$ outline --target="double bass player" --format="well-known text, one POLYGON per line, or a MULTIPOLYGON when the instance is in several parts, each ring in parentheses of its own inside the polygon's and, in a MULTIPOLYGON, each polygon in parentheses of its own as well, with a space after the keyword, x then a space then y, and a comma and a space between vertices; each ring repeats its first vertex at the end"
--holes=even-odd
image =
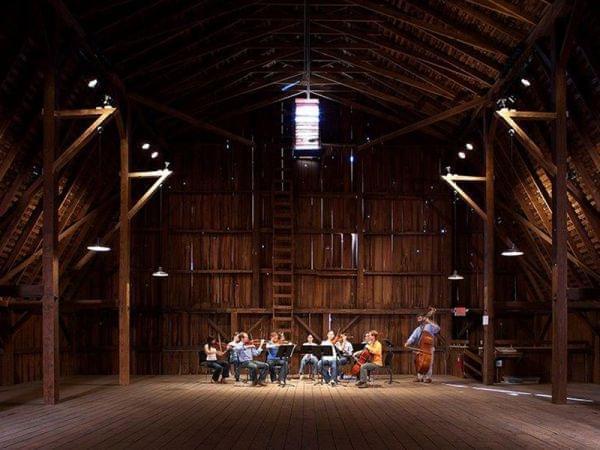
POLYGON ((428 351, 430 358, 426 358, 430 361, 428 370, 424 373, 417 368, 417 378, 413 381, 417 382, 432 383, 432 378, 434 349, 433 344, 434 337, 440 332, 440 326, 431 319, 431 317, 435 311, 432 307, 427 314, 417 316, 417 320, 419 325, 412 333, 404 345, 406 347, 419 347, 417 354, 422 350, 423 346, 422 344, 426 341, 431 343, 430 347, 428 351))

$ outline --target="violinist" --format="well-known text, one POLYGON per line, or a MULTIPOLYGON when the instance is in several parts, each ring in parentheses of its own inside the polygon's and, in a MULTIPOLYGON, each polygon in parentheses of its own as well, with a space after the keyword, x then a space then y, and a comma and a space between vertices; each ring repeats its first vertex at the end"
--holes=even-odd
POLYGON ((366 388, 369 372, 383 366, 382 352, 383 353, 382 345, 378 340, 378 332, 375 330, 371 330, 368 334, 365 350, 370 354, 370 361, 365 363, 360 366, 360 375, 357 384, 358 388, 366 388))
POLYGON ((322 357, 318 364, 318 370, 322 373, 323 381, 327 384, 331 383, 332 386, 336 386, 337 382, 336 376, 337 372, 337 356, 336 347, 334 343, 335 335, 334 331, 330 330, 327 334, 327 339, 322 341, 321 346, 331 346, 332 348, 333 356, 322 356, 322 357))
MULTIPOLYGON (((431 319, 429 313, 426 315, 419 315, 417 318, 419 325, 412 333, 404 345, 405 347, 414 346, 418 346, 422 337, 424 332, 428 333, 432 336, 436 336, 440 330, 440 326, 431 319)), ((432 383, 433 359, 434 348, 432 346, 431 351, 432 356, 428 372, 424 374, 418 373, 415 382, 432 383)))
POLYGON ((221 378, 220 382, 225 384, 225 379, 229 377, 229 363, 225 360, 217 359, 225 354, 224 352, 218 349, 218 344, 213 337, 208 337, 204 346, 204 351, 206 355, 206 360, 207 366, 213 369, 212 380, 213 384, 219 382, 219 378, 221 378))
POLYGON ((264 339, 260 340, 258 347, 249 338, 248 334, 244 332, 239 333, 240 341, 232 347, 236 353, 240 364, 240 368, 248 368, 250 376, 253 386, 266 386, 265 379, 269 369, 269 365, 261 361, 255 361, 254 358, 262 353, 262 347, 264 343, 264 339))
POLYGON ((277 381, 279 385, 285 385, 288 371, 288 363, 287 359, 277 357, 278 351, 281 345, 285 342, 278 332, 270 332, 270 341, 268 341, 266 346, 267 352, 267 362, 269 366, 269 371, 272 384, 276 382, 276 368, 279 367, 279 375, 277 381))
MULTIPOLYGON (((300 381, 303 376, 304 370, 306 365, 310 364, 312 367, 312 373, 315 378, 317 374, 318 358, 313 354, 305 354, 302 358, 300 363, 299 376, 300 381)), ((319 345, 315 343, 312 334, 307 335, 307 342, 304 343, 303 346, 315 346, 319 345)))
POLYGON ((348 364, 352 361, 353 347, 345 333, 340 333, 340 339, 335 345, 337 349, 339 357, 337 364, 337 376, 339 380, 343 379, 344 373, 343 375, 342 368, 343 366, 348 364))
POLYGON ((237 352, 233 351, 233 347, 240 342, 239 332, 237 330, 233 335, 232 341, 230 341, 227 345, 228 350, 232 350, 229 353, 229 362, 234 368, 234 372, 236 383, 239 383, 240 379, 240 363, 238 357, 237 352))

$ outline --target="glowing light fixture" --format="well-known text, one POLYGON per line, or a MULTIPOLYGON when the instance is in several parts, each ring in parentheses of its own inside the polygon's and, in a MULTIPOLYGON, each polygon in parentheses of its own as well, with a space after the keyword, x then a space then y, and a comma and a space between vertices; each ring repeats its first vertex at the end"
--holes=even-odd
POLYGON ((150 147, 150 143, 146 142, 144 142, 143 144, 142 142, 141 148, 144 150, 148 150, 150 147))
POLYGON ((112 249, 111 248, 105 245, 101 244, 100 239, 98 238, 96 243, 92 245, 87 246, 88 251, 99 252, 108 252, 112 249))
POLYGON ((465 146, 466 149, 470 151, 474 149, 474 147, 472 143, 466 143, 465 146))
POLYGON ((466 157, 466 153, 463 151, 459 151, 458 153, 458 157, 461 159, 465 159, 466 157))
POLYGON ((522 85, 525 87, 529 87, 531 86, 531 82, 527 79, 525 78, 523 78, 520 80, 522 85))
POLYGON ((516 256, 520 256, 524 255, 524 252, 522 251, 513 243, 511 247, 505 250, 500 253, 504 256, 510 256, 508 257, 516 256))
POLYGON ((155 151, 151 153, 151 157, 152 159, 156 159, 159 155, 159 152, 157 151, 155 151))
POLYGON ((94 78, 88 81, 87 86, 92 89, 98 86, 98 80, 94 78))
POLYGON ((160 266, 159 266, 157 271, 156 271, 151 275, 154 277, 160 278, 164 278, 169 276, 167 272, 163 270, 164 269, 160 266))
POLYGON ((450 280, 455 281, 464 280, 464 277, 458 273, 459 272, 455 269, 449 277, 448 275, 448 280, 450 280))

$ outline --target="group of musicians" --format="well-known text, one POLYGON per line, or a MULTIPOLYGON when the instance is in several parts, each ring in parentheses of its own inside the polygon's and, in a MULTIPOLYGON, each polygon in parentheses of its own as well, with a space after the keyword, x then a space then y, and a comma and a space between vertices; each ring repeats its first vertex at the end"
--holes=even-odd
MULTIPOLYGON (((289 372, 289 357, 280 355, 280 346, 289 344, 281 333, 271 332, 265 347, 265 340, 251 340, 247 332, 235 332, 231 341, 224 346, 214 338, 209 337, 204 347, 206 358, 206 365, 213 369, 212 378, 213 383, 226 383, 230 373, 230 366, 233 366, 235 381, 240 382, 240 369, 247 369, 253 386, 266 386, 266 378, 269 374, 271 382, 284 386, 289 372), (263 346, 266 351, 266 362, 255 359, 263 353, 263 346), (228 359, 224 358, 228 353, 228 359)), ((368 386, 367 382, 372 372, 383 366, 383 347, 378 338, 379 334, 375 329, 365 333, 362 349, 355 352, 346 334, 342 333, 336 336, 335 332, 330 330, 325 340, 320 343, 320 348, 331 347, 331 351, 316 352, 318 345, 310 333, 303 345, 303 356, 300 361, 299 378, 303 378, 306 367, 310 365, 312 374, 317 383, 336 385, 344 378, 343 367, 352 364, 357 379, 356 386, 363 389, 368 386), (315 346, 315 354, 310 352, 311 346, 315 346), (321 380, 317 380, 317 374, 321 374, 321 380)), ((417 317, 418 325, 405 343, 405 347, 414 349, 425 336, 433 337, 439 333, 440 327, 431 319, 430 315, 421 315, 417 317)), ((425 352, 430 356, 427 371, 417 371, 416 381, 431 383, 433 366, 433 346, 425 352)))

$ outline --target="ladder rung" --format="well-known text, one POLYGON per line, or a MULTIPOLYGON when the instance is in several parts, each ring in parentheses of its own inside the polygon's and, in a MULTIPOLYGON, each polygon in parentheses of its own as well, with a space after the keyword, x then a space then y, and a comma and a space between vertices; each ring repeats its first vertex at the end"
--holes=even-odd
POLYGON ((273 293, 273 298, 290 298, 292 297, 292 293, 273 293))
POLYGON ((274 281, 272 284, 273 286, 278 287, 283 287, 292 286, 292 283, 290 282, 282 282, 274 281))
POLYGON ((276 310, 283 310, 287 311, 292 310, 292 306, 290 305, 273 305, 273 309, 276 310))

